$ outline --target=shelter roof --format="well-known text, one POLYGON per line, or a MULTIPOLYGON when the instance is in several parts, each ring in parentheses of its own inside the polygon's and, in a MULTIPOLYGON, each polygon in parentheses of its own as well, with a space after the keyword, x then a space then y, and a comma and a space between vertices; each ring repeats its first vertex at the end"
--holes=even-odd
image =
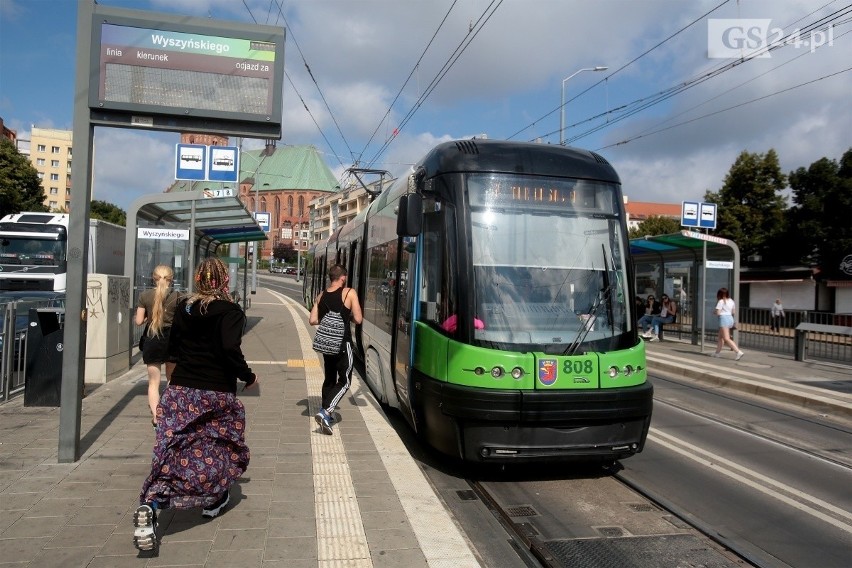
POLYGON ((193 215, 196 235, 207 244, 217 245, 238 242, 263 241, 269 239, 254 218, 236 196, 211 198, 206 196, 203 190, 197 191, 146 195, 135 201, 130 211, 136 211, 135 224, 139 225, 141 220, 150 223, 173 223, 189 227, 192 221, 193 215))
POLYGON ((708 257, 719 257, 731 258, 735 253, 738 257, 738 250, 735 244, 730 240, 689 230, 684 230, 677 233, 665 235, 648 236, 630 240, 631 255, 635 257, 649 256, 664 257, 668 260, 693 259, 702 255, 706 243, 708 257))

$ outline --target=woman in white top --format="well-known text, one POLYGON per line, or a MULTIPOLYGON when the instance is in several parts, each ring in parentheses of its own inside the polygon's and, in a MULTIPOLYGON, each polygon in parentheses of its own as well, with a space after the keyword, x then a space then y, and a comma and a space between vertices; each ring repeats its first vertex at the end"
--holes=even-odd
POLYGON ((740 360, 744 354, 738 347, 731 337, 731 330, 734 326, 735 303, 730 297, 728 289, 723 287, 718 290, 717 295, 717 304, 715 308, 715 313, 719 318, 719 323, 718 338, 716 350, 712 355, 714 357, 719 357, 723 347, 726 343, 736 354, 735 360, 740 360))

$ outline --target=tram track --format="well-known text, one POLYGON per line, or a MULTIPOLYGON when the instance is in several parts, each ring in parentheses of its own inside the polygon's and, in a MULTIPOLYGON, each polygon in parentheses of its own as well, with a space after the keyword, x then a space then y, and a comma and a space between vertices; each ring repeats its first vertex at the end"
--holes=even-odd
MULTIPOLYGON (((620 464, 616 463, 611 467, 602 469, 609 474, 599 479, 600 493, 606 493, 609 482, 614 482, 635 496, 629 505, 636 510, 658 516, 671 526, 671 532, 664 534, 639 534, 626 530, 620 534, 618 528, 613 526, 610 517, 593 508, 584 511, 585 519, 543 519, 538 524, 584 525, 597 528, 603 534, 596 539, 583 535, 567 533, 561 536, 544 536, 551 530, 541 530, 528 516, 524 522, 519 522, 519 510, 526 507, 506 507, 502 502, 506 498, 491 490, 488 482, 474 479, 465 480, 471 489, 498 520, 515 544, 519 557, 528 567, 563 568, 570 566, 593 568, 619 565, 608 562, 620 555, 619 545, 632 540, 638 543, 643 540, 647 549, 649 540, 659 539, 660 544, 675 537, 690 538, 689 549, 704 548, 704 557, 712 557, 711 565, 721 567, 744 567, 769 568, 778 564, 767 564, 745 547, 721 537, 715 530, 660 496, 619 474, 620 464), (568 548, 580 554, 567 563, 565 554, 559 551, 568 548), (594 550, 584 544, 597 540, 594 550)), ((680 563, 689 559, 679 557, 676 564, 656 563, 642 564, 640 559, 630 565, 655 567, 690 565, 680 563)), ((533 502, 526 513, 540 517, 547 514, 547 507, 533 502)))

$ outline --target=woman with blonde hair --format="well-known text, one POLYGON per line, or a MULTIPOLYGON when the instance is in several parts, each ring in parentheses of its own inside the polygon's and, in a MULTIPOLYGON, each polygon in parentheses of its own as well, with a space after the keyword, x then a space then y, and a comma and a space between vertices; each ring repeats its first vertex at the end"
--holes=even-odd
POLYGON ((201 507, 204 518, 214 518, 224 511, 230 500, 229 490, 248 467, 251 455, 244 439, 246 429, 245 408, 236 395, 238 380, 245 383, 243 390, 255 387, 259 381, 246 362, 240 346, 247 318, 241 307, 230 299, 228 268, 217 257, 203 260, 195 272, 195 292, 177 302, 169 344, 169 354, 176 362, 170 381, 161 399, 157 412, 158 426, 150 473, 143 484, 138 507, 134 515, 134 545, 141 550, 155 550, 159 542, 156 527, 157 510, 167 508, 184 509, 201 507))
POLYGON ((141 292, 135 316, 135 325, 147 324, 139 343, 143 361, 146 365, 148 377, 148 401, 154 427, 157 427, 156 412, 160 397, 161 368, 164 363, 168 380, 175 365, 168 359, 168 344, 178 293, 172 290, 173 272, 169 266, 159 264, 153 271, 152 278, 155 288, 141 292))

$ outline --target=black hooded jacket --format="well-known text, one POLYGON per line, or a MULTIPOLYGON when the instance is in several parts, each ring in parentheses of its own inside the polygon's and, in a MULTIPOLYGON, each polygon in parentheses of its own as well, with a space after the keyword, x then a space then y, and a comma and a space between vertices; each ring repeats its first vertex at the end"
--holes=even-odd
POLYGON ((252 384, 255 377, 245 360, 240 346, 246 320, 244 313, 238 304, 223 300, 212 300, 202 312, 200 302, 188 303, 185 297, 177 304, 169 341, 169 355, 177 362, 169 384, 213 391, 236 393, 236 379, 252 384))

